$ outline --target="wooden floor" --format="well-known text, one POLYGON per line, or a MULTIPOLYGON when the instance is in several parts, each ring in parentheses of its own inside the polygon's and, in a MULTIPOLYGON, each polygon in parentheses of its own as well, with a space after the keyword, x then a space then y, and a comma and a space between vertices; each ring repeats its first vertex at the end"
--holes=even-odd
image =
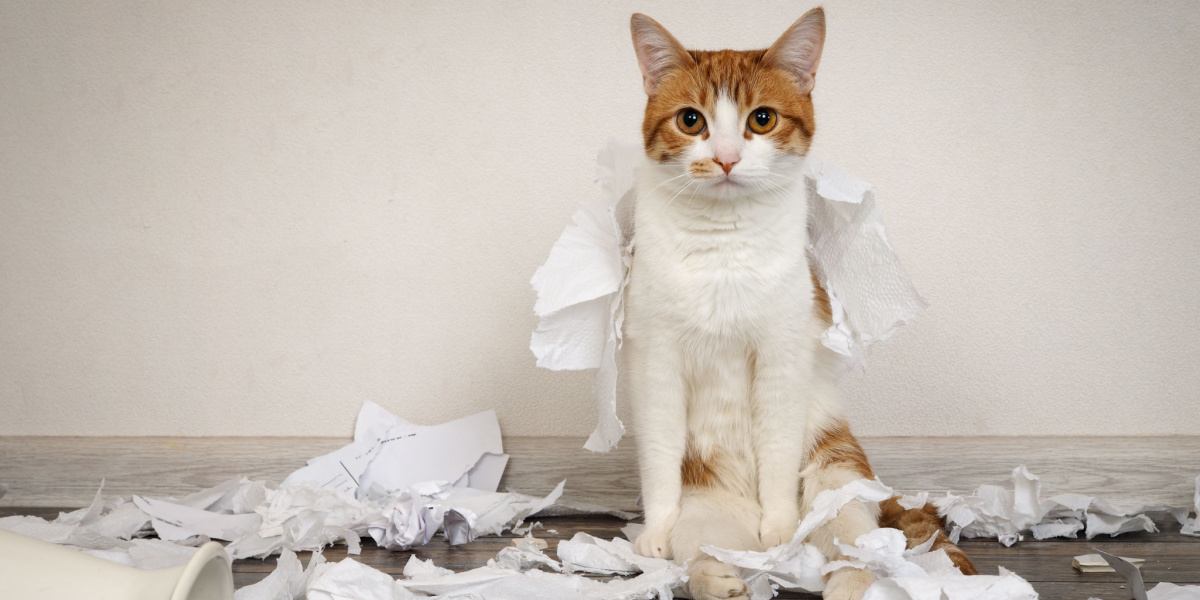
MULTIPOLYGON (((1168 515, 1158 515, 1159 528, 1170 533, 1134 534, 1093 540, 1027 541, 1010 548, 989 540, 965 540, 962 545, 982 573, 995 574, 1001 565, 1029 580, 1044 600, 1082 600, 1093 597, 1109 600, 1127 600, 1122 579, 1112 573, 1081 574, 1071 567, 1071 557, 1092 552, 1094 547, 1121 556, 1147 559, 1142 571, 1149 588, 1158 581, 1200 585, 1200 539, 1180 535, 1176 524, 1168 515)), ((362 554, 353 559, 398 577, 410 555, 432 560, 439 566, 459 571, 481 566, 512 542, 513 535, 486 537, 462 546, 450 546, 440 537, 425 546, 402 552, 386 551, 365 540, 362 554)), ((556 558, 554 551, 558 540, 568 539, 580 530, 605 539, 621 536, 620 528, 626 523, 610 516, 539 518, 543 526, 535 530, 535 536, 549 542, 547 553, 556 558)), ((259 581, 274 569, 274 559, 240 560, 234 564, 235 583, 239 587, 259 581)), ((0 507, 0 516, 11 514, 35 514, 53 519, 58 510, 46 507, 0 507)), ((346 557, 345 546, 328 548, 323 554, 332 562, 346 557)), ((820 598, 813 594, 785 593, 780 598, 820 598)), ((301 553, 301 560, 307 564, 308 553, 301 553)))
MULTIPOLYGON (((105 494, 179 495, 241 475, 277 482, 309 458, 341 446, 346 440, 322 438, 88 438, 0 437, 0 487, 8 489, 0 499, 0 515, 29 514, 54 517, 59 509, 83 507, 90 501, 101 478, 106 479, 105 494)), ((1155 438, 871 438, 863 441, 879 476, 901 491, 967 491, 983 483, 1004 483, 1014 465, 1025 464, 1042 478, 1043 494, 1074 492, 1097 495, 1113 501, 1190 506, 1194 479, 1200 472, 1200 436, 1155 438)), ((983 573, 995 573, 1001 565, 1027 578, 1046 600, 1128 599, 1116 574, 1079 574, 1071 568, 1071 558, 1098 548, 1121 556, 1146 558, 1143 573, 1148 583, 1200 584, 1200 538, 1181 536, 1173 519, 1158 514, 1160 533, 1127 535, 1093 540, 1027 541, 1008 549, 991 540, 964 541, 963 546, 983 573)), ((581 438, 505 438, 505 449, 513 456, 500 487, 542 495, 563 479, 568 480, 565 498, 628 510, 636 509, 637 483, 631 442, 608 454, 597 455, 581 450, 581 438)), ((440 539, 411 552, 389 552, 367 544, 357 560, 398 576, 411 553, 457 571, 481 566, 511 540, 492 537, 454 548, 440 539)), ((623 522, 607 517, 540 518, 544 526, 534 534, 549 541, 551 555, 557 541, 582 530, 603 538, 616 537, 623 522)), ((242 586, 259 580, 274 568, 274 560, 250 560, 235 564, 236 582, 242 586)), ((326 550, 326 558, 335 561, 346 555, 344 546, 326 550)), ((783 597, 816 598, 804 594, 783 597)))

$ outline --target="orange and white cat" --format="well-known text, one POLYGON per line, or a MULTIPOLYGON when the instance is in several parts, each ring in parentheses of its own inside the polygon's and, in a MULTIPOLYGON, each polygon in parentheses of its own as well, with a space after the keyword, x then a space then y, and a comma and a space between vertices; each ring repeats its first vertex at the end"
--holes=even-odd
MULTIPOLYGON (((650 164, 637 181, 633 261, 625 306, 623 369, 634 412, 646 526, 634 545, 641 554, 690 562, 688 590, 697 600, 745 598, 748 590, 733 568, 706 557, 699 549, 706 544, 732 549, 765 549, 790 539, 808 502, 820 492, 872 474, 869 463, 842 416, 836 388, 837 358, 818 341, 829 320, 828 299, 813 278, 807 258, 807 207, 802 167, 815 131, 812 91, 825 37, 824 13, 819 7, 803 15, 769 49, 750 51, 697 51, 684 49, 658 22, 637 13, 632 18, 632 35, 648 98, 643 126, 644 144, 650 164)), ((881 526, 902 528, 913 546, 934 536, 964 573, 975 572, 966 556, 946 539, 934 508, 904 510, 893 499, 881 505, 852 503, 811 538, 829 558, 839 557, 834 540, 851 544, 861 534, 881 526)), ((824 598, 859 599, 874 579, 865 571, 845 567, 829 575, 824 598)))

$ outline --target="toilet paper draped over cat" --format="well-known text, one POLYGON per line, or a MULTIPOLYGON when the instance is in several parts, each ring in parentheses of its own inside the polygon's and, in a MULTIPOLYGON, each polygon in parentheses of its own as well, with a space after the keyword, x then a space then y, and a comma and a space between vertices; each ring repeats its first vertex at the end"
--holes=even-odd
MULTIPOLYGON (((601 453, 615 447, 625 430, 616 413, 617 361, 623 318, 622 300, 634 249, 633 234, 634 172, 644 159, 641 148, 611 141, 600 153, 598 178, 602 191, 598 198, 583 202, 530 282, 538 296, 533 310, 539 319, 529 344, 539 367, 554 370, 598 369, 592 389, 600 420, 584 447, 601 453)), ((812 157, 805 160, 805 186, 796 186, 797 193, 809 194, 809 259, 822 286, 828 293, 833 315, 832 323, 821 338, 824 345, 857 366, 862 364, 864 348, 887 337, 926 307, 889 243, 870 184, 855 179, 829 164, 812 157)))

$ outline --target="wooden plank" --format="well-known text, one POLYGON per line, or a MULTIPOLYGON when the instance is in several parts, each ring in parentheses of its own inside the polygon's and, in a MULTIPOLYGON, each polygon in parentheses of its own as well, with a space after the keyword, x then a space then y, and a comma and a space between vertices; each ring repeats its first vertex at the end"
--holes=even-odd
MULTIPOLYGON (((881 479, 903 491, 967 491, 982 483, 1004 483, 1015 465, 1023 463, 1042 478, 1044 493, 1073 492, 1098 495, 1114 501, 1186 506, 1191 504, 1194 476, 1200 472, 1200 436, 1179 437, 1075 438, 866 438, 864 444, 881 479)), ((233 477, 243 476, 277 482, 310 458, 342 446, 347 440, 328 438, 154 438, 0 437, 0 485, 9 488, 0 506, 83 506, 90 501, 101 478, 106 479, 106 494, 176 495, 207 487, 233 477)), ((615 452, 597 455, 582 449, 582 438, 506 437, 505 447, 512 457, 501 488, 543 494, 563 479, 567 480, 566 498, 635 511, 638 485, 632 440, 626 440, 615 452)))

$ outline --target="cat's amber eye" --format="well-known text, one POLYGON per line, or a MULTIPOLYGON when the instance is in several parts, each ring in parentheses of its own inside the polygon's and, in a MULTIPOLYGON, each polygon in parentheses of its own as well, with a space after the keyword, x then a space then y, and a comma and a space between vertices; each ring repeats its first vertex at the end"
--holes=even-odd
POLYGON ((750 114, 747 124, 750 130, 757 134, 764 134, 773 130, 777 123, 778 117, 776 111, 765 107, 759 107, 750 114))
POLYGON ((698 135, 704 131, 706 124, 704 117, 696 110, 692 108, 685 108, 678 113, 676 119, 677 127, 684 133, 690 135, 698 135))

